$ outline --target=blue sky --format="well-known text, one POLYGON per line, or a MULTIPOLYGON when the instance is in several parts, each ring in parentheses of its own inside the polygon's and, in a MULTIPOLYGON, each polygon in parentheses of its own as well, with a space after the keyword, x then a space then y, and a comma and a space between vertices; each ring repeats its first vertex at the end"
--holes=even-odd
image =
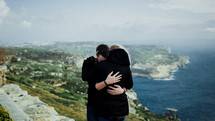
POLYGON ((0 0, 0 42, 21 42, 44 41, 110 41, 118 43, 125 42, 134 43, 166 45, 179 45, 184 46, 188 45, 205 46, 210 46, 215 43, 215 0, 33 0, 0 0))

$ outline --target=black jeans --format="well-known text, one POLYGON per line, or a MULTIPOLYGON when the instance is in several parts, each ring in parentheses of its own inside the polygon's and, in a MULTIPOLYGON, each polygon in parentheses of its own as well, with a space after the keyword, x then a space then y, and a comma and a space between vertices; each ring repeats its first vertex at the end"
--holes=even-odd
POLYGON ((87 121, 98 121, 97 118, 95 114, 95 108, 92 106, 87 106, 87 121))

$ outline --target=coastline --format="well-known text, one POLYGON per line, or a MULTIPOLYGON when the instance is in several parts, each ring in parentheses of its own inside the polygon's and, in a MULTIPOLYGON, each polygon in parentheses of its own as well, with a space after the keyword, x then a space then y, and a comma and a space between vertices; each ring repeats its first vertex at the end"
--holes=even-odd
POLYGON ((180 59, 179 61, 176 61, 170 64, 164 65, 157 65, 153 67, 151 72, 147 73, 146 72, 147 68, 143 66, 145 65, 143 64, 138 64, 141 66, 137 67, 133 66, 132 71, 132 75, 134 76, 147 78, 155 80, 166 80, 164 81, 174 80, 174 73, 178 71, 179 69, 184 68, 187 66, 185 65, 190 63, 189 58, 188 56, 180 56, 179 55, 180 59))
POLYGON ((132 76, 140 77, 145 78, 156 80, 164 80, 169 81, 170 80, 174 80, 174 73, 178 71, 180 69, 176 69, 171 72, 170 73, 169 77, 163 77, 157 78, 149 76, 151 75, 146 75, 138 73, 132 73, 132 76))
POLYGON ((156 80, 160 80, 167 81, 174 80, 174 73, 178 71, 180 69, 175 69, 177 70, 173 70, 168 78, 167 77, 165 78, 155 78, 147 76, 144 76, 140 74, 136 73, 132 73, 132 76, 137 77, 146 78, 156 80))
MULTIPOLYGON (((183 67, 175 69, 170 72, 168 77, 163 77, 157 78, 150 76, 150 73, 149 75, 137 73, 132 73, 132 76, 140 77, 145 78, 156 80, 161 80, 166 81, 175 80, 174 75, 179 69, 184 68, 185 67, 183 67)), ((185 63, 187 64, 191 63, 189 62, 190 63, 185 63)))
MULTIPOLYGON (((174 76, 175 78, 174 74, 181 68, 173 70, 170 74, 170 77, 166 78, 157 78, 153 80, 159 80, 168 81, 175 80, 174 76)), ((153 78, 152 77, 152 79, 153 79, 153 78)))

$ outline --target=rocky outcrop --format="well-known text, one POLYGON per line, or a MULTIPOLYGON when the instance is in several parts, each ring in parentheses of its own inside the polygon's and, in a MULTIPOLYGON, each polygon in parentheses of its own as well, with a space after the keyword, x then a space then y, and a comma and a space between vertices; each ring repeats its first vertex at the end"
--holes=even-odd
POLYGON ((7 81, 5 73, 7 72, 7 67, 5 66, 0 66, 0 87, 5 84, 6 84, 6 80, 7 81))
POLYGON ((15 121, 32 121, 32 119, 30 119, 28 115, 24 112, 23 111, 15 102, 11 100, 7 94, 8 93, 5 93, 0 87, 0 105, 4 107, 5 109, 5 110, 9 111, 10 115, 10 119, 11 118, 15 121))
POLYGON ((155 55, 154 58, 149 58, 151 59, 149 63, 137 63, 133 65, 132 66, 132 71, 133 76, 138 76, 150 78, 157 79, 163 79, 170 78, 173 71, 174 71, 180 68, 185 67, 185 64, 189 63, 189 57, 187 56, 177 56, 175 60, 175 58, 170 59, 172 60, 167 60, 165 61, 170 63, 162 63, 158 62, 163 60, 161 59, 165 59, 170 57, 166 55, 155 55))
POLYGON ((189 63, 189 61, 188 57, 184 56, 185 57, 181 56, 180 59, 180 61, 176 61, 174 62, 170 65, 158 65, 156 68, 156 72, 150 74, 150 77, 153 78, 160 78, 158 79, 170 78, 171 75, 173 71, 178 69, 182 67, 185 67, 185 64, 189 63))
POLYGON ((27 91, 23 91, 18 85, 12 84, 7 84, 9 85, 4 85, 4 86, 0 88, 0 91, 2 91, 6 93, 8 98, 12 101, 15 102, 16 105, 22 109, 22 111, 34 121, 74 121, 74 119, 71 119, 67 117, 59 115, 55 110, 53 107, 47 106, 49 105, 45 103, 41 101, 40 101, 38 97, 36 97, 28 95, 27 91))
MULTIPOLYGON (((137 97, 137 94, 131 89, 132 90, 128 90, 127 89, 126 94, 128 98, 129 106, 129 113, 137 115, 136 110, 135 108, 139 107, 143 107, 141 103, 139 101, 137 97)), ((149 109, 145 108, 143 109, 147 110, 149 109)))

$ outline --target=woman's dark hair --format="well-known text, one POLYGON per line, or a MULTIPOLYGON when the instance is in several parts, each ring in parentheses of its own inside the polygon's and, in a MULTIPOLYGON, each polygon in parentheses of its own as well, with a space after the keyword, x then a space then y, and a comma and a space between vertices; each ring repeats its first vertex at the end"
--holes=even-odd
POLYGON ((108 45, 104 44, 101 44, 97 46, 96 50, 96 54, 98 57, 99 54, 106 58, 108 58, 109 54, 109 49, 108 45))

